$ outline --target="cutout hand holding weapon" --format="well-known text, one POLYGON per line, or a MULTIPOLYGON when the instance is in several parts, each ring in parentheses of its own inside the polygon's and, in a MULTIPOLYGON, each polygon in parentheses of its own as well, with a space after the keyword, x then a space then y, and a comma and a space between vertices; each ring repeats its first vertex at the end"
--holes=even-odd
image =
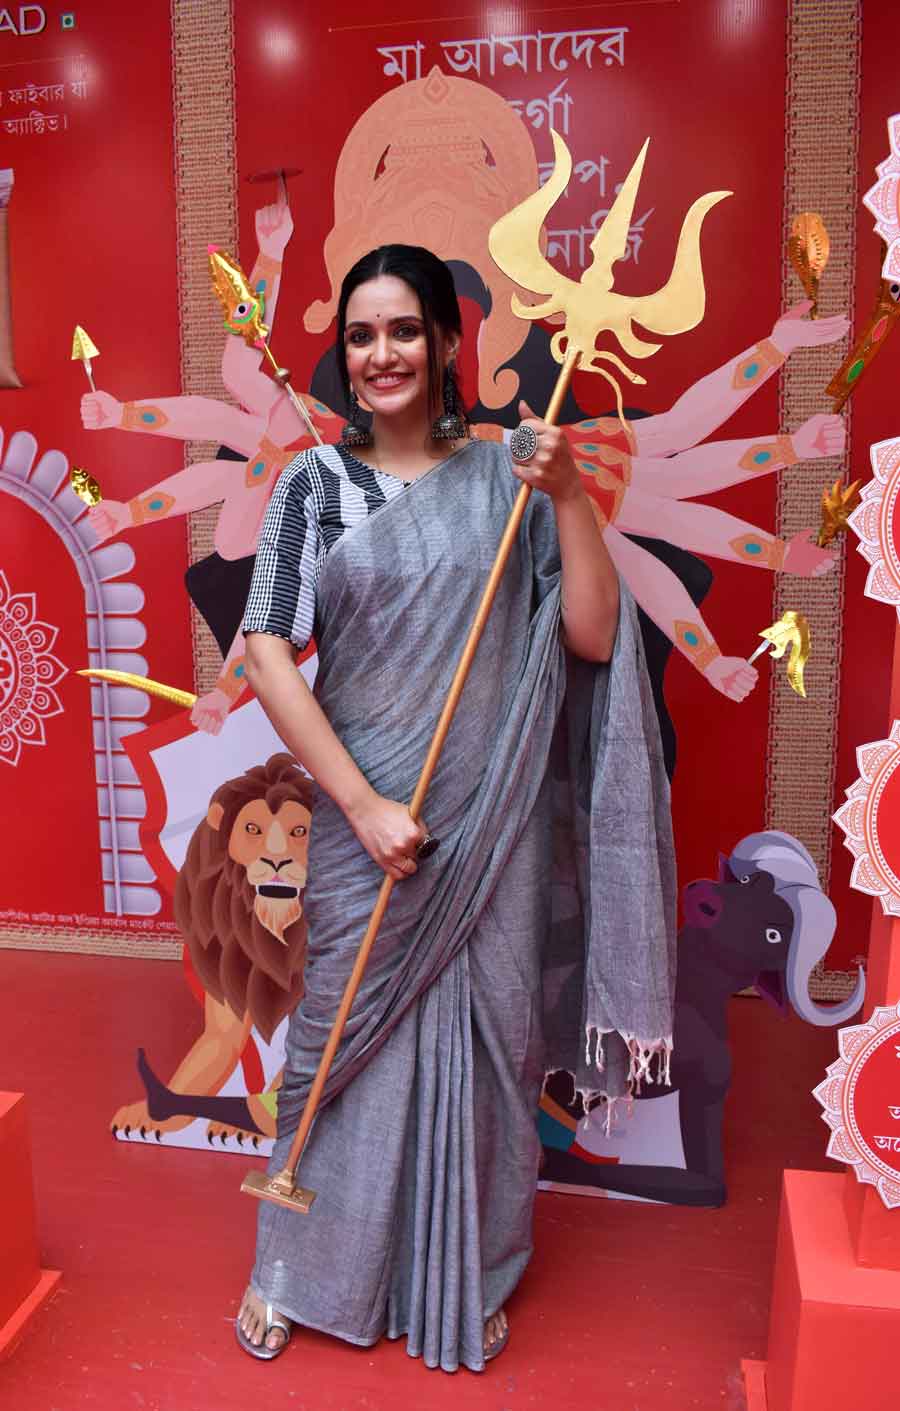
POLYGON ((781 659, 790 647, 790 654, 787 664, 787 678, 792 690, 802 698, 806 698, 804 672, 810 650, 810 637, 808 620, 802 612, 787 610, 778 621, 760 632, 762 642, 749 659, 750 663, 766 652, 774 659, 781 659))

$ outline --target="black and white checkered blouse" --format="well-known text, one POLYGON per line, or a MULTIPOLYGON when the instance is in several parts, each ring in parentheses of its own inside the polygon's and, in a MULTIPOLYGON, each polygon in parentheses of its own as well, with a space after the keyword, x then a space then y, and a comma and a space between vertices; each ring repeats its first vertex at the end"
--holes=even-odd
POLYGON ((285 467, 276 484, 264 518, 243 625, 244 633, 263 632, 286 638, 302 650, 313 633, 318 579, 328 554, 345 532, 407 488, 407 482, 364 464, 341 446, 322 446, 302 452, 285 467))

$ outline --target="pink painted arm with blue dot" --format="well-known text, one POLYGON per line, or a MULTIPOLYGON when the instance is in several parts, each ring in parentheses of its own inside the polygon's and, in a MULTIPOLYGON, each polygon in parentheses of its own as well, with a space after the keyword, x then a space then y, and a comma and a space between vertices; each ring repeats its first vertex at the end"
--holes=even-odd
MULTIPOLYGON (((122 403, 105 391, 92 392, 81 399, 82 424, 89 430, 121 429, 189 441, 206 441, 229 446, 246 460, 217 459, 189 465, 124 502, 105 498, 88 513, 100 543, 128 529, 220 505, 214 535, 214 548, 223 559, 234 560, 254 554, 266 506, 277 476, 294 455, 312 442, 284 390, 261 370, 262 352, 233 336, 226 336, 222 364, 222 380, 237 406, 208 397, 186 396, 122 403)), ((255 212, 259 253, 249 280, 265 300, 266 317, 270 327, 280 286, 282 257, 294 226, 287 206, 283 200, 255 212)), ((213 689, 199 697, 190 714, 195 727, 216 735, 246 688, 243 634, 236 633, 213 689)), ((323 422, 339 423, 329 409, 308 396, 303 399, 326 440, 330 439, 323 422)))

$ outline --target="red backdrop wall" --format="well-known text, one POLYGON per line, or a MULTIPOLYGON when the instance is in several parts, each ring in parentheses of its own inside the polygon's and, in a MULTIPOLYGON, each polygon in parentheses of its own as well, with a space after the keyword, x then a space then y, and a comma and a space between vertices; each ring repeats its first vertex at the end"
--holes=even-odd
MULTIPOLYGON (((638 259, 617 266, 617 289, 645 293, 666 280, 682 216, 696 195, 722 187, 735 193, 709 216, 702 240, 709 309, 700 328, 667 344, 645 369, 650 385, 631 397, 651 413, 666 409, 692 381, 768 334, 780 311, 785 101, 785 8, 783 0, 582 6, 553 11, 513 8, 454 18, 459 7, 443 0, 422 16, 415 0, 344 5, 339 14, 289 0, 237 0, 235 11, 236 94, 241 254, 252 259, 254 207, 270 193, 244 178, 280 166, 303 168, 290 185, 295 222, 278 314, 277 353, 302 387, 332 338, 303 332, 302 311, 329 291, 321 248, 333 221, 332 174, 348 131, 368 105, 400 81, 384 73, 383 46, 420 43, 422 74, 446 55, 440 43, 499 31, 527 33, 625 26, 624 63, 571 63, 565 74, 504 68, 480 78, 504 97, 532 100, 565 79, 573 158, 607 158, 609 187, 624 177, 645 135, 653 137, 637 209, 650 211, 638 259)), ((175 394, 179 381, 169 4, 152 0, 135 13, 111 0, 83 0, 72 32, 48 5, 46 31, 32 38, 0 32, 0 86, 87 78, 87 97, 65 100, 66 130, 17 136, 0 127, 0 165, 15 168, 9 238, 16 355, 23 388, 0 390, 0 427, 32 431, 42 450, 55 446, 92 471, 108 495, 124 500, 183 464, 179 443, 82 431, 77 405, 87 382, 69 356, 73 325, 82 322, 101 349, 96 382, 121 397, 175 394)), ((715 852, 762 825, 768 703, 766 681, 739 707, 715 694, 677 654, 668 668, 666 693, 679 738, 675 815, 682 880, 711 873, 715 852)), ((4 876, 0 908, 102 914, 86 687, 71 673, 59 686, 66 713, 48 723, 48 744, 27 750, 1 782, 41 856, 51 851, 60 807, 80 842, 37 880, 4 876)), ((885 733, 892 613, 861 598, 866 565, 850 552, 837 802, 855 775, 854 745, 885 733)), ((129 536, 138 560, 130 577, 144 589, 149 674, 187 686, 192 678, 189 616, 181 579, 188 558, 183 520, 129 536)), ((84 626, 73 569, 45 527, 4 499, 0 564, 19 591, 36 591, 41 615, 61 628, 56 652, 71 670, 84 660, 84 626)), ((865 5, 860 169, 862 191, 886 150, 885 119, 899 104, 888 6, 865 5)), ((702 610, 726 653, 749 654, 773 610, 770 575, 714 561, 715 582, 702 610)), ((868 476, 867 443, 894 433, 897 348, 885 352, 854 397, 853 474, 868 476)), ((836 845, 832 895, 843 921, 828 963, 843 966, 863 948, 870 904, 848 889, 849 859, 836 845)), ((769 531, 773 528, 774 482, 766 478, 707 499, 769 531)), ((772 381, 718 435, 763 436, 777 430, 776 389, 772 381)), ((857 316, 865 316, 880 261, 868 214, 860 212, 857 316)), ((567 196, 566 223, 587 223, 598 204, 598 188, 584 184, 567 196)), ((605 410, 610 396, 598 378, 576 374, 576 395, 587 411, 605 410)), ((547 124, 530 128, 539 162, 552 156, 547 124)), ((472 336, 463 373, 474 386, 472 336)), ((172 712, 155 702, 148 722, 172 712)))

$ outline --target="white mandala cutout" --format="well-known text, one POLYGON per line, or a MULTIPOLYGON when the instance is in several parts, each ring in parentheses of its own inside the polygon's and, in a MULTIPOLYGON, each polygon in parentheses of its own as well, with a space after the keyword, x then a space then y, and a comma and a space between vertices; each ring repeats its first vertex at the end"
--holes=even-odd
POLYGON ((18 765, 23 745, 42 745, 46 743, 44 722, 63 711, 63 706, 54 688, 68 670, 51 652, 60 630, 37 618, 36 596, 32 593, 12 593, 5 574, 0 570, 0 761, 12 766, 18 765))
POLYGON ((844 844, 855 858, 849 884, 865 894, 878 897, 886 915, 900 915, 900 854, 897 847, 897 786, 895 777, 900 766, 900 720, 894 721, 889 738, 861 745, 855 753, 860 776, 846 792, 846 802, 833 814, 833 820, 845 833, 844 844))
POLYGON ((863 203, 875 217, 875 231, 886 242, 887 250, 882 269, 882 278, 895 281, 900 280, 900 114, 895 114, 887 120, 890 149, 888 157, 876 167, 878 179, 874 186, 863 196, 863 203))
POLYGON ((900 618, 900 555, 895 525, 900 529, 900 436, 871 445, 870 452, 873 477, 861 490, 861 503, 849 517, 848 523, 859 538, 858 552, 871 564, 864 591, 869 598, 894 606, 900 618))

